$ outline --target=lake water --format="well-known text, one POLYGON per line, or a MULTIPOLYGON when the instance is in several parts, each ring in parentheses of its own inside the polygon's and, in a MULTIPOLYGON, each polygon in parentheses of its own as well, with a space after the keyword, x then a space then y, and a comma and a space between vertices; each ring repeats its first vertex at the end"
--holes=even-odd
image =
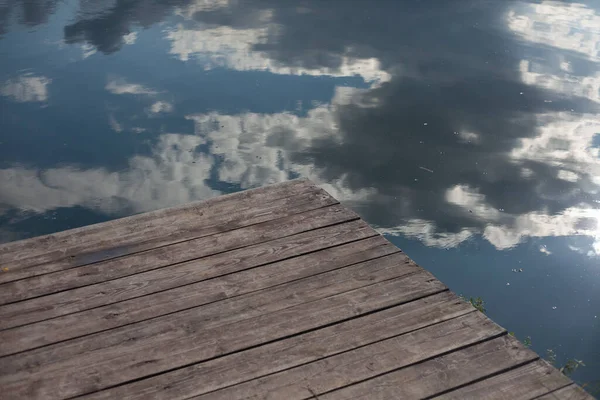
POLYGON ((485 299, 488 315, 522 339, 530 335, 534 351, 555 350, 559 366, 572 357, 586 363, 572 377, 581 384, 600 380, 600 1, 422 1, 128 0, 0 0, 0 241, 12 241, 300 177, 312 179, 357 212, 457 293, 485 299))

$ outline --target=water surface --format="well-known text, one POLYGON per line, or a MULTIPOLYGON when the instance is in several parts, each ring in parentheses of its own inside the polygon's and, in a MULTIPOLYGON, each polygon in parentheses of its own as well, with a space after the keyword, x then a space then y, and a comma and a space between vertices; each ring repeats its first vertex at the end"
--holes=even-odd
POLYGON ((600 380, 600 2, 433 0, 379 1, 169 0, 0 0, 0 241, 16 240, 300 177, 312 179, 356 211, 456 292, 485 299, 488 315, 522 339, 530 335, 535 351, 555 350, 559 365, 573 357, 587 364, 573 375, 580 384, 600 380))

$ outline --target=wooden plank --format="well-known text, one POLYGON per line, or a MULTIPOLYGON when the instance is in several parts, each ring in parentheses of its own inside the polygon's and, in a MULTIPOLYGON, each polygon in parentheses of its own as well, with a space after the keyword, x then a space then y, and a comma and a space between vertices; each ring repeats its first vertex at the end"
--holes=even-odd
POLYGON ((458 299, 451 292, 445 292, 420 299, 313 331, 236 353, 228 355, 106 390, 85 397, 86 399, 101 400, 121 399, 138 400, 150 399, 165 400, 181 400, 213 391, 232 385, 271 374, 360 347, 364 345, 386 339, 470 313, 475 311, 469 304, 458 299))
MULTIPOLYGON (((320 400, 363 399, 421 399, 429 397, 502 371, 538 359, 537 355, 523 346, 514 339, 508 335, 459 350, 440 357, 386 374, 379 377, 318 396, 320 400)), ((459 396, 455 398, 465 399, 470 397, 459 396)), ((473 397, 481 400, 485 397, 473 397)), ((494 393, 490 388, 489 393, 494 393)))
MULTIPOLYGON (((224 276, 165 291, 148 296, 139 297, 125 301, 7 330, 0 331, 0 343, 11 343, 11 346, 0 347, 0 356, 8 355, 53 343, 109 329, 179 311, 256 291, 347 266, 398 252, 397 248, 388 244, 381 236, 366 240, 336 247, 254 269, 224 276)), ((409 263, 408 257, 398 256, 396 263, 403 257, 409 263)))
MULTIPOLYGON (((103 349, 126 342, 133 336, 138 344, 143 340, 153 341, 153 338, 167 333, 177 338, 190 336, 190 331, 195 333, 281 310, 313 301, 325 299, 335 294, 350 291, 379 282, 423 272, 415 263, 406 263, 407 259, 402 253, 395 253, 388 256, 348 266, 347 268, 335 270, 245 295, 207 304, 197 308, 191 307, 179 312, 166 315, 147 322, 129 325, 124 327, 27 352, 21 355, 11 356, 3 360, 14 359, 15 363, 7 372, 15 372, 27 365, 26 358, 34 359, 36 364, 66 360, 83 352, 103 349)), ((161 307, 159 301, 145 301, 145 307, 161 307)), ((103 320, 117 319, 119 315, 108 315, 103 320)), ((4 370, 0 364, 0 375, 4 370)), ((105 324, 104 320, 95 323, 105 324)))
MULTIPOLYGON (((11 281, 95 263, 147 250, 235 229, 292 215, 330 205, 336 204, 338 201, 316 187, 307 193, 275 200, 249 204, 246 208, 231 202, 224 213, 211 213, 200 205, 182 214, 177 214, 175 220, 166 222, 153 228, 153 232, 148 232, 143 225, 130 221, 127 229, 132 231, 129 235, 119 237, 108 232, 101 234, 104 238, 97 243, 91 240, 80 241, 79 245, 69 249, 56 245, 51 251, 40 255, 12 261, 3 261, 1 265, 8 270, 0 275, 0 283, 11 281)), ((27 250, 23 250, 20 254, 27 254, 27 250)))
POLYGON ((480 313, 474 312, 455 319, 431 326, 403 335, 395 337, 278 373, 270 375, 241 384, 193 398, 194 399, 229 400, 242 399, 304 399, 369 379, 441 354, 499 336, 507 332, 480 313))
MULTIPOLYGON (((210 321, 196 315, 196 319, 177 320, 184 326, 176 327, 155 322, 139 324, 135 329, 144 330, 143 335, 131 335, 132 325, 103 333, 101 345, 94 335, 4 358, 0 368, 0 384, 8 398, 60 398, 89 393, 108 387, 241 350, 341 321, 445 290, 443 285, 423 271, 335 295, 340 289, 337 285, 331 287, 330 296, 258 316, 210 329, 205 327, 210 321), (105 347, 107 336, 112 336, 112 347, 105 347), (91 352, 90 347, 102 348, 91 352)), ((305 287, 301 292, 295 291, 289 292, 286 298, 278 303, 294 302, 297 297, 307 298, 312 292, 305 287)), ((381 270, 370 274, 360 274, 353 279, 367 283, 384 275, 381 270)), ((196 309, 200 316, 205 307, 196 309)), ((222 315, 232 315, 225 308, 222 315)))
POLYGON ((78 246, 85 242, 96 242, 118 238, 127 240, 129 234, 140 228, 148 235, 152 232, 151 229, 180 222, 180 219, 170 219, 173 217, 178 218, 183 214, 191 212, 199 215, 196 211, 200 207, 214 214, 226 211, 231 203, 246 209, 252 203, 291 197, 305 192, 314 190, 314 185, 306 179, 300 179, 217 197, 206 200, 188 203, 176 207, 166 208, 73 229, 23 240, 0 244, 0 262, 23 261, 31 257, 54 251, 59 246, 72 253, 80 251, 78 246))
POLYGON ((594 398, 589 394, 581 388, 574 384, 572 384, 563 388, 540 397, 536 397, 535 400, 594 400, 594 398))
POLYGON ((143 252, 98 263, 5 283, 0 286, 0 305, 58 292, 135 274, 153 269, 251 245, 302 232, 354 220, 358 218, 353 212, 339 205, 334 205, 246 227, 143 252))
MULTIPOLYGON (((378 234, 363 221, 358 220, 342 224, 318 229, 247 247, 153 270, 113 280, 11 304, 0 306, 0 329, 6 329, 99 307, 187 285, 235 272, 241 271, 319 250, 370 237, 378 234)), ((391 243, 379 236, 335 251, 341 256, 348 256, 365 250, 365 255, 359 254, 355 256, 361 261, 398 251, 391 243), (381 249, 374 252, 377 247, 385 247, 386 250, 381 249)), ((297 272, 308 273, 315 270, 310 263, 306 271, 296 268, 297 272)), ((324 258, 328 260, 327 253, 323 253, 324 258)), ((317 260, 317 265, 325 265, 317 260)))
POLYGON ((437 399, 510 400, 528 400, 545 394, 568 385, 572 383, 572 381, 542 359, 534 362, 473 384, 435 398, 437 399))

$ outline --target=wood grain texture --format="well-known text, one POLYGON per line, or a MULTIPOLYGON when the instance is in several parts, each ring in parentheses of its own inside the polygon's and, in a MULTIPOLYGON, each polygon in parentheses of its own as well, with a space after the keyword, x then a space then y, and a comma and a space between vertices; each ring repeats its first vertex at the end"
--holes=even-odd
MULTIPOLYGON (((389 373, 365 382, 350 386, 319 396, 319 400, 364 399, 375 399, 379 400, 390 399, 418 399, 427 398, 451 389, 536 359, 537 355, 529 350, 509 335, 498 338, 465 348, 434 359, 389 373)), ((461 397, 466 393, 460 392, 455 398, 466 399, 472 397, 461 397)), ((485 394, 486 390, 483 386, 481 394, 485 394)), ((473 397, 482 400, 485 397, 473 397)))
POLYGON ((118 399, 326 399, 456 398, 461 399, 589 399, 571 381, 453 293, 328 194, 308 181, 300 180, 33 239, 0 245, 0 272, 0 399, 58 399, 78 397, 97 400, 118 399))
MULTIPOLYGON (((6 329, 103 306, 202 281, 208 279, 244 270, 266 264, 377 235, 375 231, 362 221, 358 220, 347 223, 314 230, 235 250, 160 268, 125 277, 11 304, 0 306, 0 329, 6 329)), ((355 251, 353 245, 339 250, 340 255, 348 255, 364 251, 370 254, 369 250, 376 246, 390 247, 390 251, 400 251, 380 236, 370 241, 357 243, 355 251)))
POLYGON ((58 292, 135 274, 153 269, 251 245, 310 230, 350 221, 358 218, 354 213, 339 205, 334 205, 246 227, 143 252, 98 263, 5 283, 0 285, 0 305, 58 292))
POLYGON ((543 360, 537 361, 465 387, 435 398, 438 399, 454 399, 509 400, 528 400, 548 393, 571 384, 573 382, 556 369, 543 360))
POLYGON ((127 399, 132 400, 156 399, 161 400, 181 400, 213 391, 232 385, 282 371, 369 344, 403 334, 473 312, 475 310, 468 304, 458 299, 451 293, 447 291, 423 298, 374 313, 366 315, 317 330, 218 358, 96 393, 85 397, 89 400, 127 399))
POLYGON ((205 204, 201 203, 191 207, 185 207, 168 220, 160 220, 152 222, 138 222, 137 218, 146 221, 144 214, 115 222, 120 228, 117 232, 99 232, 95 235, 89 235, 85 229, 78 234, 69 234, 68 238, 77 244, 69 247, 57 242, 53 235, 45 237, 52 244, 49 251, 36 255, 30 255, 31 251, 36 253, 36 246, 24 244, 26 250, 19 252, 11 252, 0 260, 0 266, 9 270, 0 274, 0 283, 2 283, 90 264, 196 238, 236 229, 337 203, 337 201, 316 186, 306 184, 299 187, 306 193, 287 192, 284 198, 268 197, 268 191, 264 193, 265 197, 262 201, 251 196, 244 197, 247 202, 240 204, 235 201, 217 202, 207 209, 205 204))
POLYGON ((408 334, 398 336, 353 350, 244 383, 194 398, 198 400, 273 399, 302 399, 328 392, 384 374, 462 347, 501 335, 505 330, 492 322, 480 313, 473 312, 461 317, 427 327, 408 334))
MULTIPOLYGON (((385 270, 378 270, 374 265, 366 270, 344 275, 343 280, 312 290, 305 283, 300 290, 290 290, 281 301, 268 299, 267 308, 280 308, 280 311, 265 313, 261 310, 256 318, 250 317, 256 310, 252 304, 246 304, 246 312, 236 316, 223 306, 216 317, 231 316, 239 321, 209 328, 211 320, 202 315, 207 306, 198 308, 187 318, 177 318, 171 323, 160 319, 115 329, 97 337, 93 335, 3 358, 0 368, 0 383, 4 393, 13 398, 59 398, 94 392, 104 388, 244 349, 324 326, 445 290, 444 286, 423 270, 406 275, 407 268, 390 268, 403 277, 392 279, 386 277, 385 270), (320 300, 307 300, 315 293, 320 300), (381 279, 386 280, 373 284, 368 284, 381 279)), ((380 263, 391 255, 375 261, 380 263)))
POLYGON ((584 390, 576 385, 572 383, 571 385, 542 396, 540 397, 536 397, 535 400, 594 400, 594 398, 584 390))
MULTIPOLYGON (((339 269, 262 290, 242 296, 216 301, 198 308, 194 307, 160 317, 144 323, 133 324, 101 333, 30 351, 22 355, 18 355, 2 358, 3 362, 0 366, 0 373, 17 372, 31 364, 38 366, 48 363, 56 363, 86 352, 100 350, 123 344, 134 338, 136 343, 140 343, 144 340, 152 343, 155 337, 169 333, 169 337, 180 338, 212 328, 219 327, 317 300, 325 299, 339 293, 345 292, 395 278, 409 276, 423 271, 422 269, 409 261, 403 253, 395 253, 386 257, 352 265, 343 269, 339 269), (7 364, 12 364, 10 368, 3 369, 7 364)), ((146 307, 160 307, 160 302, 146 302, 146 307)), ((117 319, 119 315, 108 315, 105 319, 117 319)))
MULTIPOLYGON (((388 255, 398 251, 396 247, 389 245, 382 237, 375 237, 371 239, 340 246, 264 266, 256 270, 245 271, 216 278, 109 305, 96 308, 16 328, 0 331, 0 342, 11 343, 11 347, 0 347, 0 356, 6 355, 77 337, 145 320, 271 287, 368 260, 388 255)), ((394 262, 399 263, 403 256, 407 263, 409 258, 401 254, 394 262)), ((327 282, 328 276, 324 276, 322 282, 327 282)))
POLYGON ((126 239, 128 234, 134 231, 131 227, 135 224, 137 228, 149 229, 164 224, 168 225, 172 222, 169 218, 191 211, 195 211, 199 208, 218 212, 219 208, 227 208, 229 203, 234 203, 243 208, 244 204, 288 197, 313 190, 314 184, 305 179, 298 179, 282 183, 216 197, 207 200, 188 203, 179 206, 161 209, 105 222, 23 240, 0 244, 1 263, 17 260, 24 261, 31 257, 54 251, 58 246, 71 251, 79 250, 76 246, 88 241, 111 240, 105 236, 110 235, 113 239, 124 236, 126 239), (28 254, 22 254, 23 250, 27 250, 28 254))

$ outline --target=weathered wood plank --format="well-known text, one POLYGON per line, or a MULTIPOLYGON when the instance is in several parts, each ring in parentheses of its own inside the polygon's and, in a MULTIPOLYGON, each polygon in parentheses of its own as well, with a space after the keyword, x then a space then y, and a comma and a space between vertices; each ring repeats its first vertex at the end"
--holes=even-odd
MULTIPOLYGON (((120 237, 109 233, 98 233, 105 238, 100 240, 100 245, 89 239, 83 242, 78 237, 79 245, 69 250, 57 246, 50 251, 39 255, 11 261, 2 261, 2 267, 9 270, 0 274, 0 283, 7 282, 90 264, 192 239, 202 237, 284 217, 330 205, 337 204, 337 200, 315 187, 303 194, 261 202, 236 206, 235 202, 229 202, 226 210, 220 213, 213 213, 204 209, 202 204, 175 216, 174 220, 157 226, 150 232, 134 220, 130 221, 126 229, 131 230, 129 235, 120 237)), ((26 250, 18 254, 27 254, 26 250)))
POLYGON ((484 380, 478 382, 435 398, 437 399, 510 400, 529 400, 566 386, 573 382, 556 369, 543 360, 537 361, 484 380))
MULTIPOLYGON (((523 346, 510 336, 506 335, 501 337, 462 349, 434 359, 389 373, 365 382, 350 386, 318 396, 320 400, 362 399, 423 399, 499 372, 538 359, 537 355, 523 346)), ((465 399, 470 397, 459 396, 455 398, 465 399)), ((481 400, 485 397, 473 397, 481 400)), ((311 398, 308 394, 305 399, 311 398)), ((488 392, 493 393, 493 389, 488 392)))
POLYGON ((506 331, 480 313, 474 312, 455 319, 421 329, 417 331, 382 341, 275 374, 193 398, 194 399, 228 400, 243 399, 304 399, 363 381, 459 348, 501 335, 506 331))
POLYGON ((460 300, 451 292, 444 292, 333 325, 314 331, 295 336, 237 353, 214 359, 106 390, 84 397, 89 400, 106 400, 115 399, 142 400, 146 399, 169 400, 181 400, 213 391, 232 385, 278 372, 382 340, 386 339, 470 313, 475 310, 468 304, 460 300))
POLYGON ((0 274, 0 398, 58 398, 82 396, 92 399, 238 399, 242 398, 303 399, 474 398, 523 399, 584 398, 571 381, 542 361, 498 326, 447 291, 445 287, 322 190, 307 181, 297 181, 93 226, 0 246, 0 266, 9 270, 0 274))
MULTIPOLYGON (((91 309, 163 291, 267 264, 319 250, 378 235, 364 221, 358 220, 346 223, 318 229, 247 247, 153 270, 113 280, 11 304, 0 306, 0 329, 6 329, 91 309)), ((373 239, 333 251, 347 258, 362 251, 366 253, 357 255, 359 262, 372 258, 399 250, 380 236, 373 239), (372 251, 377 247, 385 247, 386 250, 372 251)), ((306 264, 306 271, 296 268, 295 271, 309 275, 317 265, 327 267, 325 263, 328 253, 323 253, 324 260, 314 264, 306 264)), ((297 260, 301 263, 320 257, 314 255, 307 259, 297 260)))
MULTIPOLYGON (((5 394, 12 398, 58 398, 90 393, 104 388, 223 355, 324 326, 445 290, 445 286, 424 271, 334 295, 342 289, 337 285, 330 287, 330 296, 240 321, 211 329, 205 327, 208 321, 198 317, 193 321, 193 316, 184 321, 184 326, 176 327, 158 323, 143 323, 141 329, 146 331, 142 338, 127 334, 130 326, 113 330, 102 335, 103 342, 111 332, 113 340, 119 334, 119 341, 98 351, 89 351, 89 347, 97 347, 98 341, 93 335, 31 351, 25 354, 5 357, 0 367, 0 383, 5 394), (160 327, 161 333, 147 332, 160 327), (56 361, 64 358, 66 354, 71 354, 69 359, 56 361)), ((370 274, 361 273, 353 279, 365 283, 385 277, 381 270, 370 274)), ((291 291, 281 303, 300 297, 306 299, 312 292, 304 286, 300 291, 291 291)), ((200 315, 205 307, 199 307, 196 312, 200 315)), ((225 315, 231 315, 229 310, 222 310, 225 315)), ((395 268, 405 272, 406 268, 395 268)))
POLYGON ((540 397, 536 397, 535 400, 595 400, 592 396, 586 392, 581 388, 574 384, 568 386, 540 397))
POLYGON ((164 291, 148 296, 139 297, 125 301, 7 330, 0 331, 0 343, 11 343, 10 347, 0 347, 0 356, 16 353, 49 344, 109 329, 179 311, 283 284, 289 281, 300 279, 371 259, 385 256, 397 252, 397 248, 389 244, 381 237, 374 238, 332 248, 250 270, 224 276, 164 291))
MULTIPOLYGON (((395 253, 388 256, 352 265, 342 269, 338 269, 244 295, 169 314, 144 323, 133 324, 101 333, 30 351, 24 354, 3 358, 4 364, 13 362, 12 367, 5 370, 0 364, 0 375, 4 372, 16 372, 30 364, 27 360, 35 360, 35 364, 40 366, 44 363, 56 363, 85 352, 100 350, 125 343, 134 336, 136 344, 145 340, 152 342, 154 338, 166 334, 170 337, 179 338, 188 336, 192 333, 196 333, 282 310, 309 302, 324 299, 339 293, 350 291, 379 282, 423 272, 421 268, 411 262, 401 253, 395 253)), ((160 302, 146 302, 146 307, 161 307, 160 302)), ((118 315, 107 315, 104 320, 118 319, 118 315)))
POLYGON ((197 213, 198 206, 214 213, 221 213, 228 208, 231 202, 243 208, 255 202, 279 199, 292 196, 312 190, 314 186, 311 182, 305 179, 298 179, 274 185, 266 186, 200 201, 188 203, 179 206, 161 209, 104 222, 28 239, 5 243, 0 245, 0 262, 21 261, 26 260, 31 257, 54 251, 58 247, 75 252, 81 251, 76 246, 88 241, 98 242, 104 240, 111 240, 110 235, 114 239, 128 238, 128 234, 134 233, 136 228, 145 229, 147 234, 149 229, 159 227, 163 224, 169 225, 180 220, 169 220, 169 218, 190 212, 197 213), (24 249, 28 253, 23 253, 24 249))
POLYGON ((143 252, 98 263, 5 283, 0 285, 0 305, 58 292, 135 274, 153 269, 251 245, 310 230, 350 221, 359 218, 352 212, 339 205, 334 205, 246 227, 143 252))

